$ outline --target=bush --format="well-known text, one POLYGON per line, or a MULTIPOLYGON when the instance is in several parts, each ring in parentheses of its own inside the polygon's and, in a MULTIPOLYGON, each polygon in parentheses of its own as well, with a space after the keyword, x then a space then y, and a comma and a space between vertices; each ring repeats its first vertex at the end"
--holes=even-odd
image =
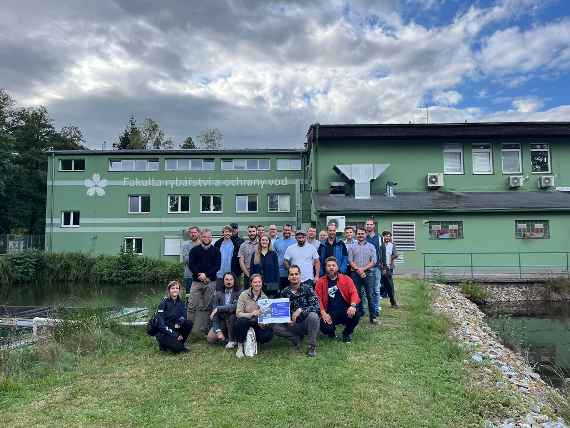
POLYGON ((470 281, 460 282, 460 291, 468 298, 472 301, 477 304, 484 304, 488 298, 489 294, 487 290, 478 284, 474 282, 470 281))

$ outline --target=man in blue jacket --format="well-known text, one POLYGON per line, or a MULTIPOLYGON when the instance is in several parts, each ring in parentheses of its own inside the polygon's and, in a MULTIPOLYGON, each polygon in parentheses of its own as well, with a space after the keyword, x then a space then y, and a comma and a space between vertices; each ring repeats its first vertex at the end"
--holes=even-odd
POLYGON ((348 252, 345 243, 341 240, 337 238, 336 233, 337 227, 335 223, 330 223, 327 227, 327 239, 321 242, 318 251, 320 262, 320 276, 325 275, 325 268, 326 264, 325 260, 329 257, 335 257, 337 261, 338 267, 340 273, 346 274, 348 270, 348 252))

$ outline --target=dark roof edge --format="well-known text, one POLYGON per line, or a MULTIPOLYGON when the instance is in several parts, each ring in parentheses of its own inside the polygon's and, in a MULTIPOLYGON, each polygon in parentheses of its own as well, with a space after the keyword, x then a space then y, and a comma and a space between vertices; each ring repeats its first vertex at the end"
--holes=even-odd
POLYGON ((95 155, 118 156, 125 155, 129 156, 134 155, 158 155, 162 156, 171 155, 220 155, 243 154, 301 154, 305 152, 305 149, 300 148, 298 149, 237 149, 207 150, 198 149, 196 150, 113 150, 56 150, 47 152, 57 155, 95 155))
MULTIPOLYGON (((570 212, 570 207, 561 207, 557 208, 474 208, 470 209, 466 208, 452 209, 420 209, 416 210, 404 209, 400 210, 396 209, 389 210, 385 209, 380 209, 376 210, 372 209, 366 209, 360 210, 356 209, 350 210, 350 212, 357 213, 483 213, 492 213, 494 212, 507 213, 511 212, 515 213, 522 212, 520 213, 531 212, 570 212)), ((320 213, 346 213, 348 210, 339 210, 333 209, 329 210, 323 209, 316 209, 320 213)))

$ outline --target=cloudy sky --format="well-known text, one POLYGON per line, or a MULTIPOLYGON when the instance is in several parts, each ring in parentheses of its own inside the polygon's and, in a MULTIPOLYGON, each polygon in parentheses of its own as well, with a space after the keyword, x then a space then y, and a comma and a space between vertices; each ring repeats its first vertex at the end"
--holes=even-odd
POLYGON ((169 136, 179 143, 188 135, 195 136, 204 128, 217 127, 223 132, 225 147, 300 147, 310 123, 424 123, 428 105, 430 122, 542 120, 570 121, 570 0, 485 0, 477 1, 443 0, 217 0, 157 1, 3 0, 0 12, 0 87, 4 87, 22 106, 46 105, 57 127, 73 123, 81 128, 90 147, 100 148, 103 142, 113 143, 132 113, 141 122, 146 117, 156 119, 169 136))

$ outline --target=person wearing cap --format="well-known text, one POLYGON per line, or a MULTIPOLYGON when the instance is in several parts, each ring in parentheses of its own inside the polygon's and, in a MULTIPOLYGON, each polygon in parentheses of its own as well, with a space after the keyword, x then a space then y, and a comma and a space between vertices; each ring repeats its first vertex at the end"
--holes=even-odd
POLYGON ((290 265, 298 265, 301 271, 301 283, 312 287, 319 276, 320 272, 320 267, 319 256, 315 247, 306 243, 306 232, 301 229, 296 232, 295 236, 297 243, 287 248, 284 257, 284 265, 288 271, 290 265))
POLYGON ((239 248, 244 241, 240 236, 239 233, 239 225, 236 223, 230 223, 230 227, 232 228, 232 235, 233 239, 237 242, 239 248))

